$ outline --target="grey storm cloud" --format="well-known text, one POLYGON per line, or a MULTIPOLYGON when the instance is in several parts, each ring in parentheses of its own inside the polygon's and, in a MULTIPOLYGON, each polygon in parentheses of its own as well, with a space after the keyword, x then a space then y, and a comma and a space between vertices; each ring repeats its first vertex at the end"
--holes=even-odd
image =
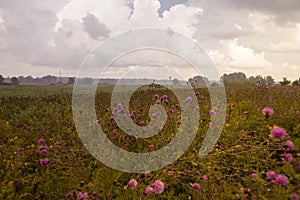
POLYGON ((100 37, 104 37, 104 38, 109 36, 110 31, 106 26, 105 24, 99 22, 99 20, 92 14, 88 13, 86 17, 82 18, 83 22, 83 27, 84 31, 86 31, 92 38, 96 40, 97 39, 100 37))

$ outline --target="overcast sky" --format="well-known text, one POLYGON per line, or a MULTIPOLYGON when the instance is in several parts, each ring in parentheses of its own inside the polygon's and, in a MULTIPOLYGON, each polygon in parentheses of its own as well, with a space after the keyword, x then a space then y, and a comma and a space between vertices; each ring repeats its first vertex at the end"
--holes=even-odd
MULTIPOLYGON (((31 75, 35 76, 58 75, 60 68, 63 76, 75 76, 83 60, 101 41, 126 31, 144 27, 153 27, 168 28, 192 38, 202 46, 208 54, 221 74, 241 71, 248 75, 271 75, 277 80, 287 77, 294 80, 300 77, 300 0, 294 0, 159 0, 36 0, 0 0, 0 74, 7 76, 31 75)), ((107 76, 120 77, 126 70, 134 70, 137 65, 134 61, 139 57, 152 57, 153 52, 146 51, 135 55, 129 55, 120 62, 116 61, 119 67, 115 67, 107 71, 107 76)), ((177 73, 181 73, 181 77, 187 77, 193 74, 193 70, 183 64, 184 62, 170 54, 171 64, 178 68, 177 73)), ((166 54, 157 55, 153 57, 158 58, 166 54)), ((145 66, 146 70, 153 65, 145 66)), ((165 77, 170 75, 164 72, 165 77)))

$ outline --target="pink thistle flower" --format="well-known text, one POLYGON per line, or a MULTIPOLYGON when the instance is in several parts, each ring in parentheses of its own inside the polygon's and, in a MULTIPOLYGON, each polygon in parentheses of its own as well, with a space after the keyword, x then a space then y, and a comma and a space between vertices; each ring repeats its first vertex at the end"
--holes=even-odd
POLYGON ((156 102, 156 104, 160 105, 158 104, 162 103, 158 100, 156 102))
POLYGON ((153 149, 154 147, 155 146, 151 144, 150 146, 149 144, 149 149, 153 149))
POLYGON ((43 159, 39 161, 41 162, 40 163, 44 169, 49 163, 49 159, 43 159))
POLYGON ((275 171, 269 171, 267 174, 267 178, 269 179, 273 179, 276 178, 277 175, 275 171))
POLYGON ((151 195, 152 194, 154 190, 151 186, 147 186, 144 193, 147 195, 151 195))
POLYGON ((156 180, 152 186, 154 190, 155 194, 161 194, 164 190, 164 183, 160 180, 156 180))
POLYGON ((287 140, 285 144, 288 149, 291 150, 294 148, 294 143, 292 141, 288 140, 287 140))
POLYGON ((131 189, 135 189, 137 187, 138 183, 135 179, 131 179, 128 183, 128 184, 131 189))
POLYGON ((132 110, 132 115, 136 115, 137 113, 138 112, 134 110, 133 112, 132 110))
POLYGON ((24 150, 22 148, 18 148, 17 150, 18 152, 22 152, 24 150))
POLYGON ((158 95, 154 95, 154 99, 158 99, 158 95))
POLYGON ((192 98, 191 97, 187 97, 186 102, 188 103, 192 101, 192 98))
POLYGON ((120 109, 124 108, 123 107, 123 106, 120 102, 118 105, 119 110, 120 109))
POLYGON ((291 153, 286 153, 284 154, 283 155, 283 160, 286 162, 293 162, 294 158, 293 160, 293 157, 291 153))
POLYGON ((179 104, 176 104, 175 107, 178 108, 179 108, 179 104))
POLYGON ((205 174, 203 177, 202 175, 202 180, 203 182, 207 182, 208 180, 208 178, 205 174))
POLYGON ((61 144, 57 141, 54 143, 55 147, 59 147, 60 145, 61 144))
POLYGON ((117 138, 116 137, 112 137, 112 141, 115 141, 117 138))
POLYGON ((112 115, 111 114, 110 120, 114 120, 114 116, 112 115))
POLYGON ((46 146, 39 146, 38 148, 40 149, 38 150, 47 149, 49 148, 46 146))
POLYGON ((257 178, 259 176, 255 173, 252 173, 251 176, 253 178, 257 178))
POLYGON ((199 190, 200 188, 200 187, 199 183, 195 183, 194 182, 193 187, 195 190, 199 190))
POLYGON ((278 185, 287 185, 288 183, 288 178, 284 175, 280 174, 276 176, 275 180, 278 185))
POLYGON ((41 154, 46 154, 47 152, 47 150, 46 149, 42 149, 41 152, 41 154))
POLYGON ((84 200, 88 199, 88 195, 87 192, 82 193, 84 192, 79 192, 78 195, 79 200, 84 200))
POLYGON ((45 142, 45 140, 41 138, 42 139, 39 139, 38 143, 40 144, 44 144, 45 142))
POLYGON ((213 116, 216 114, 216 111, 214 110, 210 110, 209 113, 212 117, 213 116))
POLYGON ((291 199, 294 200, 300 200, 299 195, 298 197, 297 193, 292 193, 290 196, 291 199))
POLYGON ((285 129, 278 127, 276 127, 272 129, 271 132, 272 137, 279 139, 283 139, 286 135, 286 133, 285 129))
POLYGON ((266 107, 264 108, 263 108, 262 112, 266 117, 270 117, 269 116, 274 114, 274 110, 272 108, 266 107))

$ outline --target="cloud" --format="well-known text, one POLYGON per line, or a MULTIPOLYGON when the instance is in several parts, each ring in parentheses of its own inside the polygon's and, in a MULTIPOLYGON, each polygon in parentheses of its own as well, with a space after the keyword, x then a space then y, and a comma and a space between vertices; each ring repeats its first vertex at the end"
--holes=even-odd
POLYGON ((109 36, 110 30, 108 30, 105 24, 99 22, 99 20, 92 14, 88 13, 86 17, 82 18, 83 22, 82 24, 83 26, 84 31, 86 31, 92 38, 96 40, 100 37, 105 38, 109 36))

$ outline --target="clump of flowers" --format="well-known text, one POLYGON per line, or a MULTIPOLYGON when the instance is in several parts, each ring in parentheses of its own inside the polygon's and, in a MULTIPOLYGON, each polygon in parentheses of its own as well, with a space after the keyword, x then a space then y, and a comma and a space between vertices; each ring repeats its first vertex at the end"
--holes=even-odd
POLYGON ((42 138, 40 139, 39 139, 38 143, 40 144, 44 144, 45 142, 46 141, 42 138))
POLYGON ((164 190, 164 183, 160 180, 156 180, 152 186, 155 193, 156 194, 161 194, 164 190))
POLYGON ((128 185, 131 189, 135 189, 137 187, 138 183, 135 179, 131 179, 128 183, 128 185))
POLYGON ((287 153, 283 154, 283 160, 287 162, 293 162, 294 160, 294 159, 291 153, 287 153))
POLYGON ((292 150, 294 147, 294 143, 292 141, 288 140, 285 142, 285 147, 286 145, 287 149, 292 150))
POLYGON ((148 195, 152 194, 154 190, 153 189, 151 186, 147 186, 144 193, 147 195, 148 195))
POLYGON ((278 185, 287 185, 289 181, 288 182, 288 178, 284 175, 280 174, 276 176, 275 180, 278 185))
POLYGON ((262 111, 262 112, 265 116, 267 118, 271 115, 275 114, 274 113, 274 110, 273 109, 269 107, 265 107, 262 111))
POLYGON ((296 193, 292 193, 290 196, 291 199, 294 200, 300 200, 300 198, 298 194, 296 193))
POLYGON ((286 132, 285 129, 284 129, 280 127, 274 127, 271 131, 271 136, 278 139, 282 139, 286 136, 286 132))
POLYGON ((79 192, 78 195, 79 200, 84 200, 88 199, 88 193, 86 192, 79 192))
POLYGON ((40 160, 40 163, 44 169, 49 163, 49 159, 45 158, 47 159, 44 159, 40 160))
POLYGON ((194 183, 193 186, 194 190, 199 190, 200 188, 200 187, 199 183, 194 183))
POLYGON ((269 171, 267 174, 267 178, 270 179, 274 179, 277 175, 275 171, 269 171))
POLYGON ((216 111, 214 110, 210 110, 209 113, 212 117, 213 116, 216 114, 216 111))

